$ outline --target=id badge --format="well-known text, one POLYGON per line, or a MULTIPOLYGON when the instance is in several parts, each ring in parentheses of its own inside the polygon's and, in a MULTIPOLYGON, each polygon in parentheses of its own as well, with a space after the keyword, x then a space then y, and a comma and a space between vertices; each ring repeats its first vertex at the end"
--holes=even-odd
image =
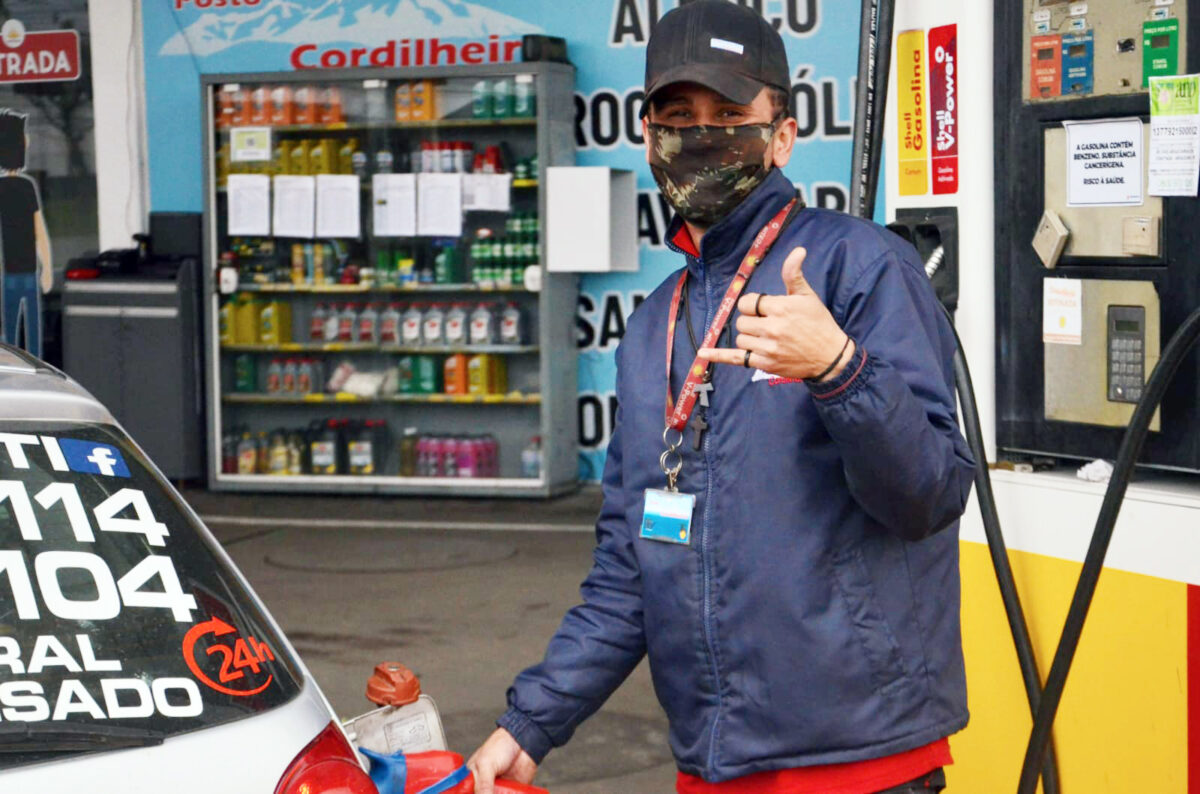
POLYGON ((694 495, 662 490, 648 489, 645 493, 643 520, 640 533, 641 538, 662 542, 686 545, 690 544, 690 532, 696 499, 694 495))

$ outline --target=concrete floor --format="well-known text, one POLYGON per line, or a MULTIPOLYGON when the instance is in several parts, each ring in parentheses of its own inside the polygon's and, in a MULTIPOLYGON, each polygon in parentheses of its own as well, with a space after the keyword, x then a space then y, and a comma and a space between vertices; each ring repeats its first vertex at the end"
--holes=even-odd
MULTIPOLYGON (((388 660, 402 661, 419 675, 424 691, 438 702, 450 747, 468 756, 491 731, 505 704, 505 691, 516 672, 539 660, 564 611, 579 601, 578 585, 590 567, 593 538, 589 528, 599 508, 599 491, 587 489, 575 495, 546 502, 487 500, 464 501, 336 497, 229 496, 194 490, 183 492, 226 547, 290 638, 340 716, 348 718, 373 708, 362 692, 375 663, 388 660)), ((558 794, 660 794, 674 791, 675 770, 667 744, 667 726, 643 663, 598 713, 581 727, 570 744, 547 757, 535 782, 558 794)))

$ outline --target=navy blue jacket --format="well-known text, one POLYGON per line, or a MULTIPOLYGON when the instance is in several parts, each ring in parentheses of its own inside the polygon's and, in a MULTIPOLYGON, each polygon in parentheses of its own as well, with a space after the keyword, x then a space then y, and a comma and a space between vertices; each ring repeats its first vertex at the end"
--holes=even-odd
MULTIPOLYGON (((922 746, 962 729, 968 720, 959 618, 958 520, 969 496, 975 464, 957 427, 952 365, 955 343, 915 250, 884 228, 839 213, 805 208, 785 230, 745 290, 785 295, 780 268, 794 246, 808 249, 803 273, 841 327, 858 342, 858 351, 839 377, 825 383, 779 382, 742 367, 717 366, 702 451, 694 452, 689 429, 679 490, 698 496, 690 546, 640 539, 644 490, 666 487, 660 467, 666 396, 666 327, 675 272, 634 312, 618 354, 618 420, 608 451, 593 567, 582 586, 583 603, 568 612, 540 664, 521 673, 508 693, 509 709, 498 721, 536 761, 567 741, 648 653, 656 693, 669 718, 671 747, 680 770, 715 782, 767 770, 872 759, 922 746)), ((704 235, 699 259, 688 256, 690 311, 698 339, 702 335, 755 234, 795 193, 777 168, 739 207, 704 235)), ((679 390, 695 353, 681 322, 673 358, 672 389, 679 390)))

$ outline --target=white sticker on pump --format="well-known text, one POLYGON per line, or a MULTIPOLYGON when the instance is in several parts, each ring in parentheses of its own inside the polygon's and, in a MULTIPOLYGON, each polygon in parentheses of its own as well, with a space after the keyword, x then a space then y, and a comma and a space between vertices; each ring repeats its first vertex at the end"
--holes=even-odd
POLYGON ((1083 16, 1087 14, 1088 10, 1088 3, 1084 2, 1079 3, 1075 3, 1071 5, 1068 12, 1070 16, 1083 16))
POLYGON ((1078 279, 1046 278, 1043 283, 1043 343, 1051 344, 1082 345, 1082 281, 1078 279))
POLYGON ((1167 20, 1169 17, 1169 11, 1165 8, 1156 8, 1151 10, 1151 21, 1158 21, 1167 20))
POLYGON ((1032 21, 1036 23, 1041 22, 1049 22, 1051 19, 1051 12, 1047 9, 1034 11, 1032 15, 1032 21))
POLYGON ((1072 31, 1085 31, 1087 28, 1087 22, 1085 18, 1075 18, 1070 20, 1068 29, 1072 31))
POLYGON ((1169 6, 1174 4, 1174 0, 1155 0, 1154 5, 1157 6, 1169 6))

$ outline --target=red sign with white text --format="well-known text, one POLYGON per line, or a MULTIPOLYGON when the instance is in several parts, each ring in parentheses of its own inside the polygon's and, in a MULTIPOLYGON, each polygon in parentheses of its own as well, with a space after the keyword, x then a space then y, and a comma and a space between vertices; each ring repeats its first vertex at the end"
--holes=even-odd
POLYGON ((932 164, 932 185, 934 194, 957 194, 959 183, 959 140, 957 97, 958 76, 957 57, 957 30, 955 24, 930 29, 929 34, 929 85, 932 134, 931 156, 932 164))
POLYGON ((58 30, 35 32, 16 32, 6 24, 4 32, 0 37, 0 83, 13 83, 71 81, 80 78, 80 39, 76 30, 58 30))

